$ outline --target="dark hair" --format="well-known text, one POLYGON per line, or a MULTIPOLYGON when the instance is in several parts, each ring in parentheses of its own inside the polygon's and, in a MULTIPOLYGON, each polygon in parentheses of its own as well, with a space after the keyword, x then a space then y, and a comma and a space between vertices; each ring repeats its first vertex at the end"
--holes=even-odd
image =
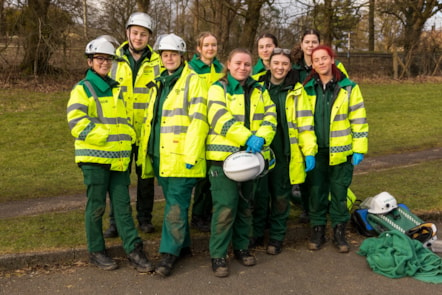
POLYGON ((257 41, 259 41, 259 40, 264 38, 268 38, 272 39, 273 43, 274 43, 275 47, 278 47, 278 42, 277 37, 270 33, 265 32, 267 33, 263 33, 258 36, 257 41))
POLYGON ((319 43, 321 42, 320 33, 318 30, 314 29, 308 29, 304 31, 302 35, 299 43, 294 45, 293 49, 292 50, 292 56, 294 63, 298 63, 303 60, 304 56, 304 53, 302 49, 300 44, 303 42, 304 38, 308 35, 316 35, 319 43))
MULTIPOLYGON (((336 58, 336 55, 332 48, 326 45, 319 45, 319 46, 313 49, 312 52, 312 57, 314 53, 319 50, 325 50, 331 58, 336 58)), ((341 76, 342 76, 340 71, 336 66, 336 64, 332 64, 332 72, 333 78, 337 81, 341 80, 341 76)), ((314 68, 313 68, 309 75, 306 78, 303 84, 305 85, 309 80, 311 80, 314 75, 317 75, 317 73, 314 68)))

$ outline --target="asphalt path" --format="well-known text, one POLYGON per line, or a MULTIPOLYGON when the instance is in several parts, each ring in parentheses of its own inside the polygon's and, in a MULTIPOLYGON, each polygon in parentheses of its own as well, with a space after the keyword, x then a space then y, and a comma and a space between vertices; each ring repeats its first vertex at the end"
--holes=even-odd
POLYGON ((252 267, 241 266, 236 260, 230 260, 230 276, 226 278, 218 278, 213 275, 207 253, 201 253, 179 261, 170 277, 162 278, 153 274, 139 274, 127 264, 125 260, 119 260, 120 268, 114 271, 102 271, 92 266, 80 263, 72 266, 38 269, 31 272, 16 272, 0 277, 0 294, 190 294, 194 295, 203 294, 318 294, 341 295, 345 294, 408 295, 427 295, 441 294, 441 285, 425 283, 410 277, 391 279, 373 272, 368 266, 364 257, 356 254, 358 242, 352 239, 352 251, 347 254, 337 253, 332 243, 328 242, 322 250, 310 252, 302 241, 285 248, 281 254, 275 256, 267 255, 262 249, 256 252, 258 264, 252 267))

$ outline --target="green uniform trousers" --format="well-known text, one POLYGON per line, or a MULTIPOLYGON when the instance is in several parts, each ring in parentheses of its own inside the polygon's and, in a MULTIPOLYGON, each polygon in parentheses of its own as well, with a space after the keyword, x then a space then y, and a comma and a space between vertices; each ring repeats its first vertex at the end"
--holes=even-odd
POLYGON ((212 165, 209 169, 209 178, 211 186, 213 208, 212 212, 211 231, 209 246, 210 254, 211 258, 226 258, 230 242, 234 250, 248 249, 252 228, 252 212, 251 208, 252 204, 255 186, 255 182, 251 181, 239 183, 233 181, 226 177, 221 166, 216 165, 212 165))
POLYGON ((270 231, 269 238, 275 240, 282 241, 284 240, 287 228, 287 222, 290 210, 291 186, 289 172, 289 161, 284 161, 285 157, 281 156, 281 157, 276 156, 276 166, 268 174, 258 179, 257 189, 255 195, 253 211, 253 237, 264 237, 265 226, 268 220, 270 227, 270 231))
POLYGON ((270 222, 269 218, 270 210, 270 203, 269 180, 268 175, 258 178, 256 181, 257 188, 254 196, 252 212, 253 216, 253 232, 252 236, 255 238, 264 237, 264 233, 266 228, 266 225, 270 222))
MULTIPOLYGON (((166 200, 159 252, 179 256, 181 249, 185 247, 190 247, 191 242, 188 215, 193 188, 197 182, 198 178, 172 177, 158 177, 159 165, 159 158, 154 156, 153 167, 159 183, 162 188, 165 199, 166 200)), ((183 163, 183 170, 185 168, 183 163)))
POLYGON ((316 164, 314 169, 308 173, 308 180, 310 197, 309 200, 309 206, 310 224, 312 227, 320 225, 326 225, 327 221, 327 214, 329 214, 333 228, 338 224, 347 223, 350 218, 350 214, 347 207, 347 191, 351 183, 354 168, 351 162, 351 157, 348 157, 347 162, 332 166, 329 165, 329 150, 320 148, 316 156, 316 164), (331 196, 331 200, 329 200, 329 193, 331 196))
POLYGON ((291 185, 289 171, 289 161, 284 157, 276 155, 276 166, 269 173, 268 177, 269 181, 270 203, 270 233, 269 238, 274 240, 283 241, 287 230, 287 221, 289 216, 290 210, 291 185))
POLYGON ((129 171, 122 172, 109 170, 101 166, 84 164, 81 167, 84 177, 84 182, 87 188, 87 202, 85 212, 85 224, 88 248, 89 252, 105 251, 105 244, 102 231, 102 217, 105 211, 106 205, 106 195, 109 191, 109 196, 112 203, 116 223, 119 234, 123 242, 123 247, 126 253, 130 253, 134 250, 135 244, 142 241, 139 237, 133 221, 128 187, 130 183, 129 171))

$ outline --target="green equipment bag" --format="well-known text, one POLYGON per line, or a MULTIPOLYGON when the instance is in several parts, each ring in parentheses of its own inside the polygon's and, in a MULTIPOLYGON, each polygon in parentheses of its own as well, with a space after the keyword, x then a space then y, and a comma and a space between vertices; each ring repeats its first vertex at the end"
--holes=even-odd
POLYGON ((397 208, 383 214, 376 214, 368 212, 366 218, 369 224, 375 232, 379 234, 386 231, 397 230, 405 234, 411 238, 418 240, 423 243, 425 247, 430 247, 432 242, 438 239, 436 235, 437 229, 433 223, 427 223, 411 212, 408 207, 402 204, 398 204, 397 208))

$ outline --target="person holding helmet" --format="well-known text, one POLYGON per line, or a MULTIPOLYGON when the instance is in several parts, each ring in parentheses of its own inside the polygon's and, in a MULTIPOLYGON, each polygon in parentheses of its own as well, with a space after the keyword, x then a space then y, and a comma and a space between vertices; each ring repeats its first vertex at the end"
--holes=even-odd
MULTIPOLYGON (((197 52, 189 62, 189 66, 205 81, 207 88, 213 83, 219 79, 224 75, 223 71, 224 67, 217 58, 218 46, 217 38, 211 32, 201 32, 197 39, 197 52)), ((210 231, 211 208, 212 206, 210 188, 210 183, 207 176, 206 178, 199 180, 194 191, 194 200, 192 208, 191 225, 202 232, 206 232, 210 231)))
POLYGON ((304 88, 310 97, 314 115, 314 124, 318 147, 315 168, 308 173, 309 208, 311 235, 308 247, 311 251, 320 249, 325 242, 325 229, 327 222, 327 216, 329 214, 334 233, 333 240, 340 253, 349 253, 349 245, 345 236, 346 225, 351 216, 347 206, 347 192, 352 180, 354 166, 358 165, 363 160, 368 148, 368 126, 364 101, 359 86, 354 82, 348 79, 337 67, 335 63, 335 54, 329 46, 320 45, 312 50, 312 73, 307 77, 304 88))
MULTIPOLYGON (((212 194, 213 210, 209 248, 214 275, 218 277, 225 277, 229 275, 227 252, 231 242, 235 258, 242 264, 246 266, 256 265, 256 259, 248 250, 250 236, 252 228, 252 205, 255 188, 255 179, 241 182, 228 178, 223 168, 223 162, 231 155, 242 150, 254 153, 259 153, 268 148, 273 138, 276 128, 276 108, 270 98, 267 90, 250 76, 252 69, 252 57, 250 51, 239 48, 230 52, 226 65, 227 71, 225 77, 215 83, 209 88, 208 97, 208 120, 210 128, 206 143, 206 156, 209 166, 208 171, 212 194)), ((255 170, 257 165, 247 165, 251 169, 255 170)), ((243 171, 248 175, 250 171, 243 171)))
POLYGON ((277 128, 275 136, 270 146, 275 153, 276 161, 275 168, 259 180, 259 192, 255 197, 255 203, 253 215, 253 238, 250 246, 264 245, 264 232, 267 219, 268 204, 270 198, 270 221, 269 240, 266 251, 268 255, 280 254, 287 229, 287 221, 290 210, 290 199, 292 191, 292 185, 303 183, 307 172, 314 168, 317 149, 312 110, 308 97, 299 79, 298 71, 292 70, 290 50, 282 48, 274 48, 269 59, 269 69, 259 80, 268 90, 271 98, 277 109, 277 128))
POLYGON ((72 134, 75 138, 75 161, 82 170, 87 191, 87 200, 85 212, 85 226, 90 262, 94 264, 101 269, 112 270, 118 267, 117 263, 106 254, 102 228, 102 217, 105 210, 107 192, 113 204, 115 220, 123 242, 123 248, 128 255, 129 263, 140 272, 149 272, 155 269, 153 265, 146 257, 143 247, 143 243, 138 234, 132 218, 129 191, 130 178, 128 169, 130 160, 131 146, 136 139, 135 131, 128 121, 125 106, 118 83, 108 76, 115 54, 115 48, 109 41, 102 39, 96 39, 87 44, 85 52, 89 68, 84 79, 76 84, 70 94, 70 98, 67 107, 67 120, 72 134))
POLYGON ((206 173, 205 148, 205 141, 208 131, 208 127, 206 115, 207 109, 206 103, 207 91, 204 83, 195 72, 190 69, 184 58, 186 50, 186 44, 183 39, 173 33, 159 36, 153 48, 159 52, 165 69, 158 78, 148 84, 149 102, 145 114, 145 122, 143 126, 140 144, 138 163, 142 168, 142 177, 151 177, 155 175, 162 188, 166 202, 159 252, 163 255, 154 272, 162 276, 169 276, 178 258, 191 255, 190 244, 190 234, 188 214, 193 188, 199 178, 205 177, 206 173))
MULTIPOLYGON (((144 114, 148 99, 146 85, 160 75, 161 65, 159 55, 147 44, 152 34, 152 22, 151 18, 148 14, 141 12, 135 12, 129 18, 126 25, 126 29, 127 41, 119 46, 116 53, 117 57, 114 62, 112 69, 109 75, 113 79, 120 83, 124 100, 126 104, 127 111, 130 124, 134 126, 137 136, 136 140, 132 148, 130 169, 132 166, 132 162, 136 162, 144 114)), ((154 227, 152 223, 152 213, 154 201, 154 178, 141 179, 141 168, 135 165, 135 169, 137 176, 137 194, 136 209, 137 213, 136 217, 141 231, 147 233, 154 232, 154 227)), ((110 226, 104 236, 109 238, 118 236, 118 231, 113 216, 113 211, 111 208, 110 219, 110 226)))

